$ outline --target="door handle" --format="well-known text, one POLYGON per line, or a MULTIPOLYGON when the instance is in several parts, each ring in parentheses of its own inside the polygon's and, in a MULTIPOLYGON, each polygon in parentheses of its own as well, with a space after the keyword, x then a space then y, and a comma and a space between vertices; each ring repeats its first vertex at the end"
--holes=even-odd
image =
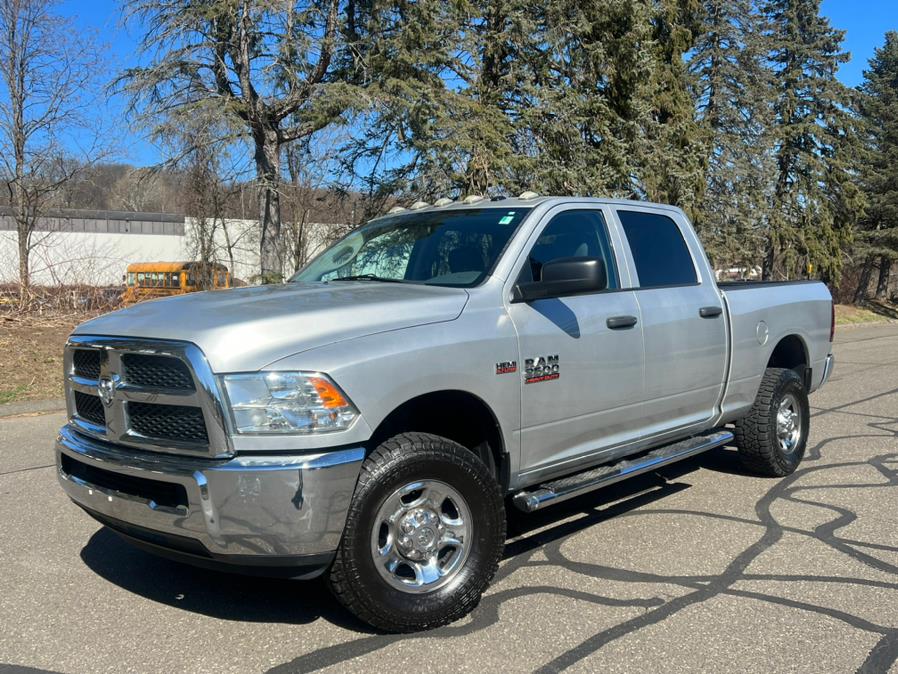
POLYGON ((609 329, 624 329, 634 327, 637 323, 637 317, 626 315, 618 316, 610 317, 606 320, 606 324, 609 329))
POLYGON ((722 307, 716 306, 707 306, 699 309, 699 313, 700 317, 705 318, 713 318, 718 316, 722 314, 722 307))

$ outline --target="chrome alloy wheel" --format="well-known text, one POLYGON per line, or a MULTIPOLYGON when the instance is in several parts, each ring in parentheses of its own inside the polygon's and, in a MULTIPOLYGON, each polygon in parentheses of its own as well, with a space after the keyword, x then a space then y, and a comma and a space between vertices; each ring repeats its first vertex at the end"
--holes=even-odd
POLYGON ((776 417, 776 431, 778 440, 782 449, 786 452, 793 451, 801 439, 802 427, 801 408, 793 393, 786 393, 781 400, 776 417))
POLYGON ((411 593, 431 592, 450 583, 464 565, 469 554, 473 523, 468 505, 458 491, 446 483, 433 480, 424 480, 407 484, 391 494, 379 509, 372 530, 371 549, 375 565, 381 576, 394 588, 411 593))

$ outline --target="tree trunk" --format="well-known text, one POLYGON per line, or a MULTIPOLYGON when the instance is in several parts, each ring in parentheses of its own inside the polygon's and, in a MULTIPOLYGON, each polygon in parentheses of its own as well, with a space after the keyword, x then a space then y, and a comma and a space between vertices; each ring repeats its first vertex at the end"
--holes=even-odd
MULTIPOLYGON (((24 136, 18 127, 13 131, 14 143, 14 169, 15 179, 10 193, 13 217, 16 223, 19 261, 19 282, 23 298, 30 284, 30 265, 31 237, 35 223, 30 217, 27 207, 24 187, 25 175, 25 143, 24 136)), ((21 124, 21 120, 17 114, 15 124, 21 124)))
POLYGON ((277 130, 267 129, 255 135, 256 147, 255 158, 259 183, 259 220, 261 229, 260 246, 261 283, 276 283, 281 281, 283 272, 280 256, 281 248, 281 218, 279 194, 280 170, 280 143, 277 130))
POLYGON ((24 295, 30 285, 30 270, 29 259, 30 255, 29 236, 28 228, 18 224, 18 234, 17 240, 18 248, 19 276, 20 292, 24 295))
POLYGON ((879 272, 875 297, 876 299, 881 300, 888 298, 887 297, 892 261, 890 257, 882 256, 880 260, 879 272))
POLYGON ((854 295, 853 302, 856 305, 861 304, 866 298, 869 285, 872 273, 873 265, 873 256, 868 256, 865 261, 862 269, 858 285, 854 295))
POLYGON ((297 227, 294 245, 294 273, 299 271, 305 265, 306 259, 306 234, 305 230, 308 213, 308 209, 303 208, 301 217, 297 226, 294 214, 294 227, 297 227))
POLYGON ((13 218, 16 224, 19 273, 20 296, 24 298, 31 283, 30 267, 31 237, 34 229, 35 221, 30 215, 27 210, 22 182, 24 181, 24 150, 20 154, 17 149, 16 156, 16 179, 11 192, 13 218))
POLYGON ((762 267, 762 280, 771 280, 774 272, 775 256, 775 246, 772 235, 768 235, 766 251, 762 267))
MULTIPOLYGON (((225 240, 226 251, 229 259, 229 269, 231 276, 232 282, 236 275, 235 265, 234 250, 233 251, 236 242, 232 242, 227 222, 223 220, 222 229, 225 240)), ((241 187, 241 202, 242 200, 242 185, 241 187)))

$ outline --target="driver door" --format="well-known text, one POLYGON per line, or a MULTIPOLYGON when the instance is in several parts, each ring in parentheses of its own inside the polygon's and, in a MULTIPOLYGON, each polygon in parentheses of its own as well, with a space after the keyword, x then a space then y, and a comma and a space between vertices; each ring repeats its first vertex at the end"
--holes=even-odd
POLYGON ((523 474, 558 474, 576 469, 578 464, 590 462, 605 449, 639 436, 640 406, 644 390, 644 361, 642 327, 639 306, 632 290, 621 290, 622 282, 605 211, 573 204, 552 209, 534 234, 525 257, 521 260, 517 282, 539 281, 542 264, 561 257, 601 257, 607 270, 607 289, 594 293, 510 303, 507 309, 518 333, 522 394, 521 466, 523 474))

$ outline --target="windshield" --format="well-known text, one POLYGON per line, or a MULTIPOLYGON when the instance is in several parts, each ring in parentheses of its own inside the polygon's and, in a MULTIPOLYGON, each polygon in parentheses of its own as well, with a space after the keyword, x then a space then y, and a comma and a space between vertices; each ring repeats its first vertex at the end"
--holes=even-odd
POLYGON ((346 280, 375 280, 418 283, 462 287, 471 287, 480 283, 490 272, 508 241, 530 208, 499 208, 484 208, 404 214, 368 223, 334 244, 291 278, 292 282, 312 282, 346 280))

